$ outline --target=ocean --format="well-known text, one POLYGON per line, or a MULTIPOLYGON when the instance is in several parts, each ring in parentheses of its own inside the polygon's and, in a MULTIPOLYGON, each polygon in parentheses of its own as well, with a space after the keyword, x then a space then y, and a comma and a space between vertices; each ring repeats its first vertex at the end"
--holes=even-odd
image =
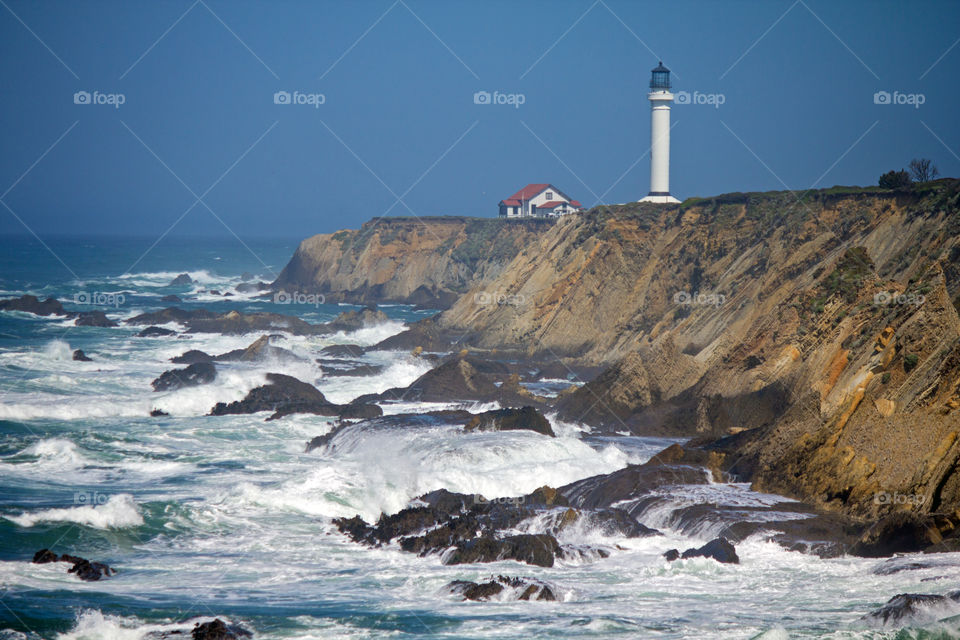
MULTIPOLYGON (((949 553, 923 556, 924 569, 877 573, 892 561, 847 557, 824 559, 787 550, 758 534, 736 545, 742 563, 728 566, 703 557, 666 563, 664 549, 696 547, 712 538, 723 524, 706 519, 693 530, 679 527, 673 510, 697 500, 735 506, 784 504, 785 498, 757 493, 741 482, 669 487, 666 506, 643 517, 664 536, 624 539, 582 526, 563 529, 560 543, 606 547, 610 556, 563 560, 548 569, 511 562, 445 566, 437 555, 420 557, 391 545, 370 549, 339 533, 332 519, 359 515, 370 523, 436 488, 493 498, 523 495, 543 485, 558 486, 646 461, 674 440, 592 435, 587 427, 551 420, 556 439, 525 431, 473 433, 441 420, 389 428, 378 422, 353 424, 335 434, 335 445, 305 453, 307 440, 332 431, 336 418, 298 414, 267 422, 265 414, 208 417, 213 404, 241 399, 274 371, 314 384, 334 403, 407 385, 431 368, 430 361, 402 351, 374 351, 352 358, 373 366, 370 376, 333 375, 316 364, 320 349, 331 344, 373 345, 433 312, 386 304, 389 322, 351 332, 305 337, 285 335, 277 343, 303 360, 223 364, 214 383, 167 392, 154 392, 149 382, 174 366, 169 359, 193 348, 215 354, 248 346, 258 335, 187 334, 147 338, 134 336, 143 327, 77 327, 63 318, 0 311, 0 638, 117 639, 156 638, 218 617, 264 638, 767 638, 958 638, 960 609, 935 611, 908 629, 873 628, 859 619, 899 592, 942 593, 956 586, 958 559, 949 553), (444 589, 451 580, 480 581, 499 574, 536 578, 553 585, 558 601, 461 601, 444 589), (107 563, 118 573, 96 582, 80 582, 62 563, 32 564, 33 554, 42 547, 107 563), (73 361, 73 350, 81 348, 92 361, 73 361), (154 408, 170 415, 151 418, 154 408)), ((53 238, 44 245, 31 237, 0 237, 0 298, 29 294, 56 297, 70 310, 101 310, 117 321, 172 305, 161 297, 176 294, 183 309, 278 311, 318 324, 359 306, 316 302, 287 304, 236 291, 246 275, 270 283, 288 261, 298 240, 165 239, 154 247, 144 238, 53 238), (189 273, 193 284, 170 286, 180 273, 189 273)), ((417 413, 446 408, 491 409, 493 405, 403 402, 382 405, 386 414, 417 413)), ((574 382, 543 380, 541 393, 574 382)), ((530 521, 522 529, 536 532, 541 523, 530 521)))

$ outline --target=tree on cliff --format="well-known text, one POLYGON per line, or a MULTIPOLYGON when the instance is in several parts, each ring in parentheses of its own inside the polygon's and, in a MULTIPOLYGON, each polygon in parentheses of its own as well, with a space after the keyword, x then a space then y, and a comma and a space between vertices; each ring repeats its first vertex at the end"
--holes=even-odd
POLYGON ((881 175, 878 185, 882 188, 897 190, 902 190, 909 189, 912 185, 912 181, 910 176, 906 170, 901 170, 897 171, 893 170, 881 175))
POLYGON ((919 182, 924 182, 935 179, 939 174, 937 167, 933 164, 931 160, 926 158, 914 158, 909 165, 910 174, 914 181, 919 182))

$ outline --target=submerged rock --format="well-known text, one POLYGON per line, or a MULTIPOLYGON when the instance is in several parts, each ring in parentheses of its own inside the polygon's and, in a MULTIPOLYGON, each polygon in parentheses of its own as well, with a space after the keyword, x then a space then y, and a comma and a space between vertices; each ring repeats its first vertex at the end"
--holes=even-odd
POLYGON ((181 297, 171 294, 165 295, 160 298, 160 302, 173 302, 177 303, 182 302, 181 297))
POLYGON ((149 326, 136 334, 136 337, 159 337, 175 335, 175 331, 163 327, 153 326, 149 326))
POLYGON ((207 362, 198 362, 181 369, 176 369, 164 372, 161 376, 151 382, 155 391, 168 391, 210 383, 216 378, 217 372, 214 364, 207 362))
POLYGON ((151 418, 152 417, 166 417, 170 415, 170 414, 160 409, 153 409, 150 413, 151 418))
POLYGON ((50 297, 41 302, 36 296, 30 295, 24 295, 19 298, 13 298, 0 300, 0 310, 29 312, 41 316, 58 315, 68 315, 59 301, 50 297))
POLYGON ((373 404, 349 404, 343 406, 338 416, 342 420, 366 420, 376 418, 383 415, 383 411, 379 405, 373 404))
POLYGON ((101 311, 85 311, 77 314, 75 322, 75 326, 106 327, 117 327, 117 323, 111 320, 101 311))
POLYGON ((533 600, 554 601, 558 599, 553 588, 548 584, 532 578, 511 577, 499 575, 486 582, 481 583, 459 580, 448 583, 445 588, 465 600, 480 601, 486 601, 501 594, 505 590, 513 590, 513 599, 527 601, 533 600))
POLYGON ((80 361, 89 362, 93 360, 85 354, 83 350, 78 349, 73 351, 72 358, 75 361, 80 361))
POLYGON ((265 411, 274 412, 267 420, 276 419, 294 413, 309 413, 328 416, 338 416, 343 406, 330 403, 320 391, 314 386, 287 375, 274 373, 267 373, 268 384, 252 389, 243 400, 229 403, 218 402, 211 410, 210 415, 250 414, 265 411))
POLYGON ((170 359, 171 362, 178 364, 192 364, 202 362, 213 362, 216 357, 199 350, 192 349, 178 356, 176 356, 170 359))
POLYGON ((168 286, 178 286, 189 285, 194 283, 194 281, 190 275, 186 273, 182 273, 177 276, 170 282, 168 286))
POLYGON ((359 345, 353 344, 336 344, 334 345, 329 345, 321 349, 320 353, 327 356, 336 357, 341 357, 356 358, 362 356, 365 352, 365 348, 359 345))
MULTIPOLYGON (((863 616, 861 619, 882 625, 894 625, 932 609, 947 609, 960 603, 960 589, 944 595, 926 594, 899 594, 893 597, 881 608, 863 616)), ((934 614, 938 618, 943 616, 934 614)))
POLYGON ((489 536, 482 536, 458 542, 452 551, 443 557, 442 562, 447 565, 494 562, 504 560, 514 560, 541 567, 552 567, 557 556, 562 554, 561 546, 554 536, 545 534, 522 534, 496 538, 489 536))
POLYGON ((107 565, 99 562, 91 562, 83 558, 66 554, 58 555, 48 549, 41 549, 35 553, 31 563, 38 564, 44 564, 54 562, 67 562, 73 564, 67 573, 75 573, 80 580, 87 581, 97 581, 104 577, 109 577, 117 572, 107 565))
POLYGON ((360 400, 369 402, 389 401, 401 398, 407 401, 431 402, 469 401, 486 402, 497 402, 506 407, 520 407, 538 403, 539 399, 519 388, 518 380, 507 365, 501 362, 483 359, 469 354, 460 354, 444 359, 440 364, 421 376, 407 387, 390 389, 380 394, 361 396, 360 400))
POLYGON ((385 323, 389 321, 389 317, 382 311, 369 307, 359 311, 353 310, 340 313, 337 317, 329 323, 330 327, 338 331, 354 331, 368 326, 372 326, 385 323))
POLYGON ((739 564, 739 558, 736 553, 735 546, 724 538, 717 538, 698 548, 689 548, 681 554, 675 549, 672 549, 663 554, 668 561, 698 557, 703 557, 712 558, 722 563, 739 564))
POLYGON ((477 415, 465 426, 465 430, 492 431, 525 430, 533 431, 547 436, 556 437, 548 420, 532 406, 525 406, 519 409, 503 409, 488 411, 477 415))
POLYGON ((212 621, 204 623, 197 623, 191 632, 192 640, 237 640, 252 637, 252 633, 245 629, 237 625, 229 625, 219 618, 217 618, 212 621))
POLYGON ((270 344, 271 335, 263 335, 245 348, 234 350, 214 357, 213 359, 217 361, 226 361, 251 362, 262 361, 267 359, 288 360, 302 360, 290 351, 270 344))
POLYGON ((375 525, 368 525, 359 517, 333 520, 339 530, 356 542, 377 546, 396 540, 402 550, 423 556, 442 552, 443 564, 483 563, 504 560, 514 560, 538 566, 552 567, 557 557, 585 558, 609 556, 609 552, 602 548, 578 547, 562 547, 555 537, 558 532, 582 518, 587 527, 600 527, 608 534, 635 537, 659 533, 632 520, 626 513, 613 509, 577 512, 563 507, 563 497, 552 488, 544 487, 527 496, 488 499, 478 495, 457 494, 441 489, 422 496, 409 507, 391 515, 382 515, 375 525), (539 532, 517 534, 517 526, 535 517, 539 532))

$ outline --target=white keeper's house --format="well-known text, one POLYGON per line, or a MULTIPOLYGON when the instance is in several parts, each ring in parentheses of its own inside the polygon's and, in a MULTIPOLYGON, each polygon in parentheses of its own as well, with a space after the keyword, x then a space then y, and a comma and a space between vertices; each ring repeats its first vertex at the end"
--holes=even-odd
POLYGON ((499 217, 504 218, 537 217, 555 217, 583 210, 580 202, 571 199, 553 185, 546 183, 537 184, 529 184, 508 198, 500 201, 499 206, 499 217))

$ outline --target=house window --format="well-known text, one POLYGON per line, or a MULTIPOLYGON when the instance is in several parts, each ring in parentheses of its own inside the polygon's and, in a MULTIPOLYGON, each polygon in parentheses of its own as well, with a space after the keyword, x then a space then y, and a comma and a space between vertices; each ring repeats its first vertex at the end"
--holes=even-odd
POLYGON ((553 199, 553 193, 548 191, 549 192, 546 192, 545 196, 548 201, 553 199))

